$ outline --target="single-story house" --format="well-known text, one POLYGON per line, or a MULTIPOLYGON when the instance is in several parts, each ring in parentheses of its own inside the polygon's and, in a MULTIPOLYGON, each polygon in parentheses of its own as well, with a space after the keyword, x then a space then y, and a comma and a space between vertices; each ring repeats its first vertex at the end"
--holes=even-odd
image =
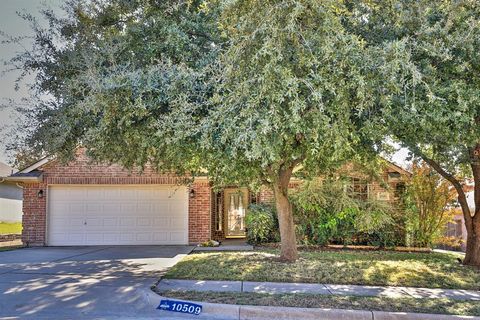
MULTIPOLYGON (((45 158, 7 178, 10 181, 20 183, 24 186, 23 221, 23 244, 35 246, 96 245, 161 245, 194 244, 212 239, 221 240, 228 238, 244 238, 246 234, 244 220, 246 209, 250 203, 271 201, 273 197, 271 191, 266 188, 257 193, 252 193, 246 188, 229 187, 215 193, 207 177, 197 177, 185 185, 185 178, 167 174, 159 174, 147 166, 143 171, 130 171, 118 165, 98 164, 92 163, 80 148, 74 161, 64 164, 52 158, 45 158)), ((406 171, 390 163, 385 170, 384 176, 391 188, 359 178, 352 178, 352 186, 357 192, 386 201, 394 201, 397 191, 401 189, 401 177, 406 171)), ((301 181, 293 178, 292 186, 298 185, 301 181)))
POLYGON ((14 169, 4 163, 0 162, 0 221, 7 222, 20 222, 22 219, 22 206, 23 192, 21 186, 14 182, 9 182, 5 181, 5 177, 12 175, 14 173, 14 169))

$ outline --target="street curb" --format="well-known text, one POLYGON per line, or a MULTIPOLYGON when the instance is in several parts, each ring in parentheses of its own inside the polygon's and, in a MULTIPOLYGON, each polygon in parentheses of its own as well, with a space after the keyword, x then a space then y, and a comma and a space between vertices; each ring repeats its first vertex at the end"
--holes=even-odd
MULTIPOLYGON (((196 303, 203 305, 203 312, 194 318, 199 320, 210 319, 235 320, 269 320, 273 319, 288 320, 294 320, 299 319, 308 320, 312 320, 316 319, 321 320, 383 320, 457 320, 461 319, 480 320, 480 317, 468 316, 460 316, 436 314, 373 311, 336 309, 308 308, 280 307, 238 305, 221 304, 175 299, 179 301, 196 303)), ((148 305, 156 309, 162 299, 172 299, 157 294, 149 289, 144 289, 142 293, 148 305)), ((189 318, 193 316, 185 314, 174 312, 158 310, 158 314, 166 317, 189 318)))

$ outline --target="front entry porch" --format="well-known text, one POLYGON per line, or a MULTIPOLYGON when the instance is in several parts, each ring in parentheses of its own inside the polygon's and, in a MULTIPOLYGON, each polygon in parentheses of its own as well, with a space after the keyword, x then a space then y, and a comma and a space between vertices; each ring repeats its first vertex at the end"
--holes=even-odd
POLYGON ((248 188, 229 187, 217 192, 212 192, 212 228, 211 232, 213 241, 214 240, 222 242, 222 245, 226 245, 228 241, 237 239, 244 243, 246 238, 246 232, 245 219, 249 204, 258 202, 256 194, 248 190, 248 188))

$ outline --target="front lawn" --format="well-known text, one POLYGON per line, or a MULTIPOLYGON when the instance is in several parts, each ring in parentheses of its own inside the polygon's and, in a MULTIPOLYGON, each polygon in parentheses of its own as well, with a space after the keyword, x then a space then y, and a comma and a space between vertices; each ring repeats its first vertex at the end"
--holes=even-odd
POLYGON ((457 260, 458 255, 439 253, 408 253, 377 251, 372 252, 360 251, 319 251, 311 252, 301 251, 299 259, 294 263, 282 263, 277 260, 279 253, 276 249, 250 252, 217 252, 190 254, 166 273, 165 278, 208 280, 230 280, 315 283, 338 284, 354 284, 388 286, 403 286, 433 288, 469 289, 480 290, 480 270, 475 268, 461 265, 457 260))
POLYGON ((22 231, 22 223, 20 222, 11 223, 7 222, 0 222, 0 234, 20 234, 22 231))
POLYGON ((186 300, 243 305, 278 306, 289 307, 322 308, 368 310, 399 312, 428 313, 449 314, 469 316, 480 316, 480 301, 457 301, 449 299, 425 299, 403 298, 369 297, 341 296, 314 295, 312 294, 270 294, 248 293, 212 292, 200 292, 190 291, 186 292, 178 291, 161 292, 162 296, 186 300))

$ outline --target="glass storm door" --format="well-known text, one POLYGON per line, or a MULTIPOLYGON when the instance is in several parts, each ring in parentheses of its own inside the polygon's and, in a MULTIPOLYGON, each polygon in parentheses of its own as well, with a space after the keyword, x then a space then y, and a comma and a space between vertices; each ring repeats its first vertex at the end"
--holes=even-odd
POLYGON ((226 232, 225 236, 228 238, 240 238, 246 236, 245 227, 245 219, 246 209, 248 205, 248 188, 237 188, 235 189, 225 189, 224 191, 225 219, 226 226, 225 231, 226 232))

